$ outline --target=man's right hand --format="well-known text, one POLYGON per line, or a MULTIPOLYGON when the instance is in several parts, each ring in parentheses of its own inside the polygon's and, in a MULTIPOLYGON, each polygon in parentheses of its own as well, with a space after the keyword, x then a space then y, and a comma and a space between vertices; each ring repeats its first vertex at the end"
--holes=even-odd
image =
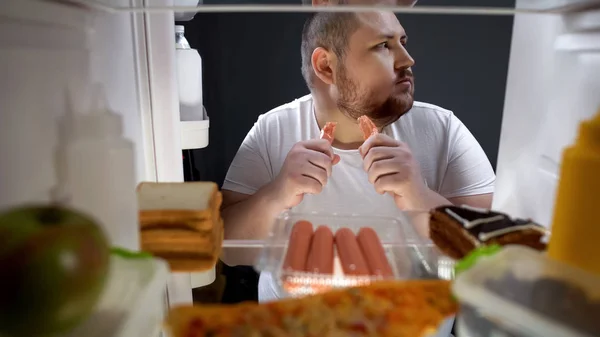
POLYGON ((331 144, 326 139, 315 139, 296 143, 288 153, 280 173, 270 185, 273 193, 286 209, 296 206, 301 202, 304 194, 319 194, 325 185, 332 171, 332 166, 339 162, 340 157, 334 154, 331 144))

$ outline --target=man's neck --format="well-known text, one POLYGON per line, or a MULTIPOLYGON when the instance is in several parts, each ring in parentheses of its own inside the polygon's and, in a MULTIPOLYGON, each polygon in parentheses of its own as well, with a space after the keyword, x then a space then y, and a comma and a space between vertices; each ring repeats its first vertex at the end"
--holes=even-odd
POLYGON ((333 146, 340 149, 357 149, 364 141, 362 133, 356 121, 343 114, 332 100, 319 94, 312 93, 315 112, 315 116, 319 127, 321 130, 327 122, 336 122, 337 124, 335 131, 335 138, 333 146))

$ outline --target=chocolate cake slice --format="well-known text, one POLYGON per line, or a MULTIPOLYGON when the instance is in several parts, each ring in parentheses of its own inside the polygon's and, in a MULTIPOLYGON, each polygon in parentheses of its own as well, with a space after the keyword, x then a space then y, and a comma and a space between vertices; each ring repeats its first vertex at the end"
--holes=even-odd
POLYGON ((430 214, 430 238, 443 253, 455 259, 461 259, 477 247, 481 245, 492 244, 506 245, 513 244, 525 245, 538 250, 545 250, 546 245, 543 239, 549 232, 544 227, 529 220, 517 219, 512 219, 507 215, 502 213, 466 206, 442 206, 432 210, 430 214))

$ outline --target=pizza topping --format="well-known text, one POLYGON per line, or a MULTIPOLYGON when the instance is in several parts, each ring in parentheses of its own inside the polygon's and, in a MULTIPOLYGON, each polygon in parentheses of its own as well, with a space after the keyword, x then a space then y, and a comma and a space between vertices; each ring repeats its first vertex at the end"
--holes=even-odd
POLYGON ((437 326, 445 317, 456 312, 457 306, 451 296, 449 281, 383 281, 359 288, 348 288, 296 299, 289 299, 263 304, 243 304, 232 306, 211 306, 174 308, 170 314, 168 323, 175 337, 225 336, 236 337, 252 337, 256 336, 281 337, 365 337, 369 336, 396 337, 411 337, 420 336, 422 332, 437 326))

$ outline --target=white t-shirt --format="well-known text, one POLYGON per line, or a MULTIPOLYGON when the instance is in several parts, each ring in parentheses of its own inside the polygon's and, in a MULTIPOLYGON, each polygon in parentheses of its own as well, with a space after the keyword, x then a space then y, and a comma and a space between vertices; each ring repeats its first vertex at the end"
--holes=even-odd
MULTIPOLYGON (((489 160, 480 145, 463 123, 450 111, 427 103, 415 102, 411 110, 394 123, 384 128, 383 133, 408 145, 421 168, 423 177, 428 187, 446 198, 492 193, 494 189, 495 175, 489 160)), ((277 176, 291 147, 299 141, 319 138, 320 132, 314 112, 312 96, 308 95, 261 115, 242 143, 230 167, 222 188, 228 190, 246 194, 253 194, 277 176)), ((317 195, 306 195, 303 200, 294 210, 300 212, 322 211, 331 213, 393 216, 399 212, 391 196, 378 194, 368 179, 358 150, 334 150, 342 159, 333 167, 332 174, 322 192, 317 195)), ((266 301, 278 298, 271 275, 262 272, 259 281, 259 301, 266 301)))

